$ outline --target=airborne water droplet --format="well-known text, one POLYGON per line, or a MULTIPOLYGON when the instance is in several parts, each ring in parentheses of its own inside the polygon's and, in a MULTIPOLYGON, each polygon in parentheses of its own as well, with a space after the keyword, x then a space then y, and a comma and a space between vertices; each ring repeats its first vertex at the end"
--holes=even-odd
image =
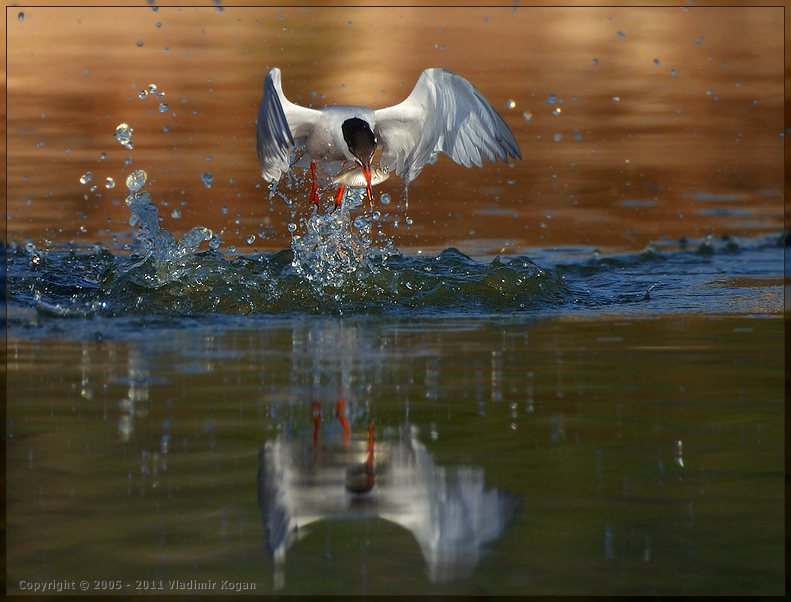
POLYGON ((159 112, 166 113, 169 109, 169 107, 167 103, 161 103, 158 108, 159 112))
POLYGON ((112 177, 107 177, 106 180, 106 185, 105 183, 106 188, 110 189, 114 188, 115 184, 115 183, 112 177))
POLYGON ((143 170, 136 170, 131 174, 127 177, 126 184, 131 193, 135 193, 139 191, 145 184, 147 177, 147 173, 143 170))
POLYGON ((86 173, 80 177, 80 183, 85 184, 89 183, 90 182, 92 178, 92 172, 88 172, 86 173))
POLYGON ((130 149, 131 141, 131 137, 134 130, 126 123, 122 123, 117 126, 115 131, 114 138, 120 143, 130 149))
POLYGON ((210 188, 214 180, 214 178, 212 174, 208 173, 204 173, 201 177, 202 181, 206 187, 206 188, 210 188))

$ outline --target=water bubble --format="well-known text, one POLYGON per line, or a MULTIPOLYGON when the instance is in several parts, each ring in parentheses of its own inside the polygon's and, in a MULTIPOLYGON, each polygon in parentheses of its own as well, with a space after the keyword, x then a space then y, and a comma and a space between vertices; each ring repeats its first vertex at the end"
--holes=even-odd
POLYGON ((107 158, 107 153, 103 152, 102 152, 100 156, 100 160, 106 160, 107 158))
POLYGON ((80 183, 85 184, 89 183, 93 177, 91 172, 86 173, 80 177, 80 183))
POLYGON ((555 115, 560 115, 561 113, 561 109, 560 107, 556 107, 553 111, 552 114, 555 115))
POLYGON ((114 188, 115 184, 115 183, 112 177, 107 177, 106 180, 105 187, 109 189, 110 189, 114 188))
POLYGON ((356 228, 362 232, 369 232, 371 228, 370 218, 365 216, 361 215, 356 217, 353 223, 356 228))
POLYGON ((137 45, 138 47, 142 47, 144 44, 142 40, 139 40, 137 43, 137 45))
POLYGON ((115 131, 114 138, 120 143, 129 149, 133 148, 131 141, 133 130, 127 123, 122 123, 117 126, 115 131))
POLYGON ((620 31, 618 32, 617 33, 618 37, 623 39, 625 36, 626 35, 622 32, 620 31))
POLYGON ((548 96, 547 103, 550 104, 555 104, 557 100, 557 98, 555 94, 551 94, 548 96))
POLYGON ((620 100, 621 99, 617 96, 613 96, 612 99, 615 102, 619 102, 620 100))
POLYGON ((148 87, 148 92, 152 94, 153 94, 157 91, 157 87, 155 83, 151 83, 148 87))
POLYGON ((653 62, 654 66, 659 66, 660 62, 658 58, 655 58, 653 62))
POLYGON ((530 122, 532 119, 532 114, 529 110, 523 112, 523 116, 525 120, 525 121, 530 122))
POLYGON ((408 225, 412 225, 413 221, 411 217, 406 217, 405 219, 405 223, 408 225))
POLYGON ((203 182, 206 187, 206 188, 210 188, 214 180, 214 178, 212 174, 208 173, 203 173, 201 177, 202 182, 203 182))
POLYGON ((166 94, 162 91, 158 91, 156 94, 157 97, 159 98, 163 98, 165 95, 166 94))
POLYGON ((161 103, 158 108, 159 112, 166 113, 169 109, 169 107, 167 103, 161 103))
POLYGON ((181 210, 177 208, 176 208, 172 211, 171 216, 174 219, 180 219, 181 217, 181 210))
POLYGON ((18 15, 18 21, 22 22, 24 19, 24 13, 22 12, 21 11, 18 15))
POLYGON ((255 235, 251 234, 246 237, 246 242, 248 245, 252 245, 255 241, 255 235))
POLYGON ((560 134, 555 134, 554 139, 554 141, 558 142, 562 140, 562 135, 560 134))
POLYGON ((131 174, 127 177, 126 184, 131 193, 135 193, 139 191, 145 184, 147 177, 146 171, 138 169, 131 174))
POLYGON ((677 73, 676 69, 671 69, 670 73, 672 77, 677 75, 677 73))
POLYGON ((147 97, 148 93, 148 91, 144 89, 140 91, 138 95, 140 99, 143 99, 147 97))
POLYGON ((382 193, 379 200, 380 204, 384 205, 388 205, 391 201, 391 196, 387 193, 382 193))
POLYGON ((597 58, 595 58, 592 60, 592 64, 594 65, 598 65, 599 62, 597 58))
POLYGON ((296 230, 298 225, 292 222, 287 225, 288 231, 293 234, 296 230))
POLYGON ((509 99, 505 104, 505 109, 513 109, 516 107, 516 103, 513 99, 509 99))
POLYGON ((225 205, 224 204, 221 208, 221 212, 223 215, 227 215, 228 209, 229 208, 225 205))

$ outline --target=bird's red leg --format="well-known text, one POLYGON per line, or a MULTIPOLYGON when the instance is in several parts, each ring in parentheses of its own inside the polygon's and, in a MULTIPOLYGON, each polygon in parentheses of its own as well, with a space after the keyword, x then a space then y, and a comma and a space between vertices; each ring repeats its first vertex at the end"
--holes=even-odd
POLYGON ((335 208, 339 207, 342 203, 343 196, 345 191, 345 185, 341 185, 337 192, 335 196, 335 208))
POLYGON ((314 162, 310 162, 310 166, 312 182, 312 185, 310 197, 310 202, 318 206, 320 205, 319 197, 317 193, 318 188, 316 184, 316 166, 314 162))

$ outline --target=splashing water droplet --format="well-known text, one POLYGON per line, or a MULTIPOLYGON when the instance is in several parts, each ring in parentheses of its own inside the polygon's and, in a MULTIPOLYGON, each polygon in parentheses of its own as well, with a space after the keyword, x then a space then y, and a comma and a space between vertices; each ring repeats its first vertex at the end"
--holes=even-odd
POLYGON ((93 177, 91 172, 86 173, 80 177, 80 183, 85 184, 89 183, 93 177))
POLYGON ((204 173, 201 177, 202 182, 203 182, 206 187, 206 188, 210 188, 214 180, 214 178, 212 174, 208 173, 204 173))
POLYGON ((114 138, 121 144, 125 146, 130 149, 132 148, 131 137, 134 130, 126 123, 122 123, 117 126, 115 131, 114 138))
POLYGON ((147 173, 143 170, 136 170, 131 174, 127 177, 126 184, 131 193, 135 193, 139 191, 145 184, 147 177, 147 173))

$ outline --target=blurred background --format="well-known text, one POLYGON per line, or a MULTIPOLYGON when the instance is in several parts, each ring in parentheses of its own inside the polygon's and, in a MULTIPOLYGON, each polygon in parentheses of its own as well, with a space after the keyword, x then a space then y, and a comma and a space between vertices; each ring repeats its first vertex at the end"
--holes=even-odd
POLYGON ((7 8, 8 238, 48 246, 70 241, 121 248, 131 237, 124 179, 135 169, 144 169, 164 226, 178 236, 198 224, 210 228, 238 253, 279 250, 291 244, 287 224, 309 215, 308 186, 286 191, 294 204, 270 196, 256 160, 254 125, 266 72, 275 65, 283 71, 283 89, 290 100, 312 108, 334 103, 386 107, 404 100, 425 67, 445 67, 469 79, 492 103, 515 133, 524 160, 466 170, 443 155, 409 186, 407 208, 401 182, 393 177, 375 191, 391 195, 386 232, 401 250, 435 251, 454 246, 469 254, 488 255, 559 246, 591 246, 606 250, 642 249, 650 241, 728 234, 757 236, 783 228, 783 8, 702 7, 686 7, 324 8, 156 7, 7 8), (132 150, 112 138, 121 122, 133 128, 132 150), (158 94, 139 95, 153 83, 158 94))

